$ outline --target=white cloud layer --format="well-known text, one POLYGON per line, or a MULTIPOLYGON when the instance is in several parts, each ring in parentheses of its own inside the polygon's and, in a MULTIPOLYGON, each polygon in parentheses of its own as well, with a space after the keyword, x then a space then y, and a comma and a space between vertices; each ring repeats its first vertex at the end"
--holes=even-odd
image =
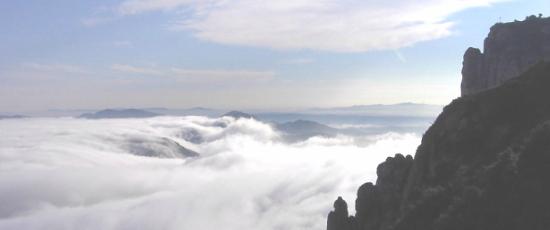
POLYGON ((418 1, 402 0, 387 1, 369 0, 294 0, 290 1, 270 0, 265 1, 249 0, 164 0, 160 1, 146 0, 127 0, 118 6, 117 11, 123 15, 136 14, 153 11, 183 10, 186 17, 172 27, 190 31, 200 39, 225 44, 265 47, 276 49, 306 49, 345 52, 361 52, 375 50, 396 49, 412 45, 419 42, 450 36, 454 22, 448 19, 453 14, 469 8, 485 6, 506 0, 422 0, 418 1))
POLYGON ((326 215, 338 194, 352 201, 357 188, 362 182, 375 180, 376 165, 395 152, 412 153, 420 140, 418 136, 410 134, 389 134, 369 137, 372 143, 360 148, 344 136, 332 139, 316 138, 292 146, 277 141, 279 134, 266 124, 252 120, 224 118, 212 119, 201 117, 159 117, 150 119, 87 120, 71 119, 45 119, 1 120, 0 159, 0 229, 65 229, 176 229, 180 230, 243 229, 324 229, 326 215), (147 158, 131 155, 124 148, 126 139, 138 137, 142 139, 163 137, 172 139, 202 154, 200 158, 192 160, 147 158), (205 141, 196 145, 182 138, 191 130, 205 141))

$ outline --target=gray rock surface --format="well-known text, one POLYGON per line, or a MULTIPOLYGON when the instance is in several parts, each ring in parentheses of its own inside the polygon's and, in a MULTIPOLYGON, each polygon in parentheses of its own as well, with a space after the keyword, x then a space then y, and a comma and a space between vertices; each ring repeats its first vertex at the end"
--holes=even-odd
POLYGON ((462 74, 461 95, 468 95, 499 86, 504 82, 521 74, 537 63, 543 61, 550 61, 550 18, 546 18, 531 16, 524 21, 518 21, 507 23, 498 23, 492 26, 488 35, 484 42, 484 48, 483 52, 476 48, 468 48, 464 54, 462 74))

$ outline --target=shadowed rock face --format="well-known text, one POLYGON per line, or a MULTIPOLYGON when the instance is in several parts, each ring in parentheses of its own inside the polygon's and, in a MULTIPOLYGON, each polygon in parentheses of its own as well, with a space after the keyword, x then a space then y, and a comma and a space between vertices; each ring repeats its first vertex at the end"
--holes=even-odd
POLYGON ((388 159, 380 165, 377 172, 378 178, 376 184, 366 183, 359 188, 356 204, 356 215, 340 226, 332 226, 330 230, 350 229, 365 230, 504 230, 519 230, 523 229, 538 230, 550 229, 550 101, 550 63, 539 63, 524 74, 507 82, 499 87, 476 94, 459 98, 448 105, 425 134, 413 160, 410 156, 404 157, 400 155, 388 159))
POLYGON ((532 16, 524 21, 520 21, 508 23, 499 23, 493 26, 484 42, 484 50, 483 54, 478 48, 468 48, 464 55, 461 90, 462 95, 468 95, 499 86, 504 82, 510 79, 518 76, 540 61, 550 61, 550 18, 540 18, 532 16))
POLYGON ((361 218, 357 219, 358 226, 365 226, 366 229, 384 229, 394 216, 398 214, 405 184, 408 174, 414 160, 410 155, 406 157, 400 154, 396 154, 393 158, 387 158, 386 161, 378 166, 377 171, 378 178, 375 186, 371 183, 362 184, 357 193, 356 206, 356 215, 361 218))
POLYGON ((348 213, 348 209, 347 204, 341 197, 337 197, 339 198, 334 202, 334 211, 331 211, 328 216, 327 223, 327 230, 352 230, 355 225, 354 218, 349 216, 348 213))

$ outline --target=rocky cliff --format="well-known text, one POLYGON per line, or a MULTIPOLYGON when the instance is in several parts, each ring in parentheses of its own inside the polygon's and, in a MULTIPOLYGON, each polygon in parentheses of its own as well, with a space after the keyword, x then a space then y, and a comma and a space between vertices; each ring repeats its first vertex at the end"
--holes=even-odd
POLYGON ((518 21, 507 23, 498 23, 493 26, 484 42, 484 49, 483 54, 478 48, 468 48, 464 55, 461 90, 462 95, 467 95, 475 93, 501 85, 504 82, 519 75, 540 61, 550 61, 550 18, 546 18, 531 16, 524 21, 518 21))
POLYGON ((539 63, 520 76, 510 80, 498 87, 475 94, 459 98, 448 105, 425 134, 413 160, 410 156, 397 155, 380 164, 377 170, 378 178, 375 184, 367 183, 359 187, 355 204, 356 216, 348 216, 347 204, 340 197, 335 203, 335 209, 328 217, 327 230, 518 230, 522 229, 537 230, 550 230, 550 101, 550 63, 539 63))

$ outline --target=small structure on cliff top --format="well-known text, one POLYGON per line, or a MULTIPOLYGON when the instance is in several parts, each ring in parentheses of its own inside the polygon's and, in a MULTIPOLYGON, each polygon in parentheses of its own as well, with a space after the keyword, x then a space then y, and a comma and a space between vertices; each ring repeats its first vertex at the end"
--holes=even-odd
POLYGON ((550 17, 544 18, 540 13, 538 17, 534 15, 528 17, 523 21, 516 21, 508 23, 498 23, 492 26, 488 35, 484 42, 484 48, 483 53, 477 48, 468 48, 464 55, 463 63, 462 76, 461 93, 463 96, 475 93, 499 86, 504 82, 520 75, 539 62, 544 61, 550 61, 550 17))

